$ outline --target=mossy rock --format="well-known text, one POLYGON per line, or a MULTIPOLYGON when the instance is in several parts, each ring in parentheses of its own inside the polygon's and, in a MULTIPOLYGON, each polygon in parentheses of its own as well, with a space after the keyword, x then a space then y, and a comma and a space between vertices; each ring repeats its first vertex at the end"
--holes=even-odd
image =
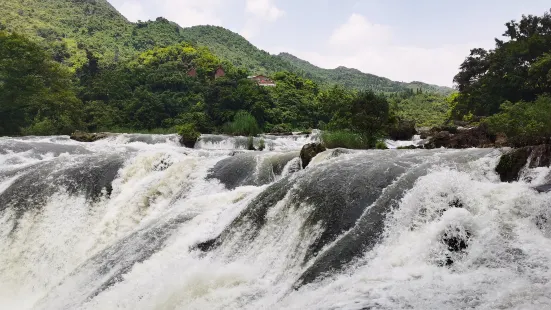
POLYGON ((95 142, 95 141, 103 139, 113 134, 109 133, 103 133, 105 132, 99 133, 90 133, 79 131, 75 131, 70 135, 70 139, 81 142, 95 142))

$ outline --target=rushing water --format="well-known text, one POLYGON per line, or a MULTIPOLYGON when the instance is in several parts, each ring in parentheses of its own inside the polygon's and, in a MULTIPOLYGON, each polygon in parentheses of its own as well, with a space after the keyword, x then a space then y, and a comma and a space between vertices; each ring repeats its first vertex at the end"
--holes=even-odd
POLYGON ((489 149, 352 151, 337 149, 319 154, 306 169, 300 169, 299 150, 302 145, 318 138, 314 136, 263 137, 267 148, 262 152, 246 151, 247 139, 205 135, 193 150, 179 146, 175 135, 119 135, 88 144, 73 141, 64 136, 49 137, 0 138, 0 309, 465 309, 551 309, 551 193, 538 193, 532 187, 551 182, 550 168, 525 169, 521 182, 501 184, 494 170, 502 151, 489 149))

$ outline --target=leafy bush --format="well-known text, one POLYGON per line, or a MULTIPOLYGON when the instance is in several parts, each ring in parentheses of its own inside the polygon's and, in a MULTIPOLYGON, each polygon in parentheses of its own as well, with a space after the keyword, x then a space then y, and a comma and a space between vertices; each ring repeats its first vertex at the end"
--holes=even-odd
POLYGON ((259 141, 258 151, 259 149, 259 151, 263 151, 265 148, 265 143, 264 139, 261 138, 259 141))
POLYGON ((252 151, 256 150, 254 146, 254 138, 251 136, 248 137, 247 148, 249 150, 254 150, 252 151))
POLYGON ((250 113, 243 111, 239 111, 234 117, 234 121, 225 125, 223 129, 226 134, 235 135, 251 136, 255 136, 260 133, 260 129, 256 120, 250 113))
POLYGON ((274 126, 270 128, 269 132, 272 133, 277 133, 279 134, 288 133, 292 132, 292 128, 291 124, 283 123, 282 124, 274 125, 274 126))
POLYGON ((22 134, 27 135, 36 135, 41 136, 52 135, 56 133, 56 129, 54 125, 51 120, 46 118, 47 119, 40 120, 42 121, 35 122, 30 126, 22 130, 22 134))
POLYGON ((551 96, 542 96, 533 102, 527 102, 521 101, 516 103, 506 102, 500 106, 501 111, 497 114, 486 118, 483 122, 487 124, 491 132, 495 134, 500 133, 504 133, 512 144, 520 146, 524 145, 540 143, 551 136, 551 96))
POLYGON ((200 134, 195 128, 194 124, 183 124, 185 125, 181 125, 177 126, 178 133, 180 136, 180 142, 187 147, 188 147, 192 148, 195 144, 197 140, 200 136, 200 134))
POLYGON ((388 149, 388 148, 385 142, 381 140, 377 141, 377 142, 375 146, 376 149, 388 149))
POLYGON ((360 134, 349 131, 343 130, 337 131, 323 131, 321 137, 324 144, 327 148, 336 148, 361 149, 369 149, 374 147, 376 142, 373 141, 373 139, 368 139, 364 136, 360 134))

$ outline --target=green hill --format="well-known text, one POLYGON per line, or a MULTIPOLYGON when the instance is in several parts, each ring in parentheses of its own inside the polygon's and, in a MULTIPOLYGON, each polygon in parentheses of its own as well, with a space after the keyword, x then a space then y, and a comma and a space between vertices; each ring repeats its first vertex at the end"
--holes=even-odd
POLYGON ((397 82, 371 74, 363 73, 358 70, 341 67, 334 69, 322 69, 285 52, 276 56, 259 49, 238 34, 221 27, 211 26, 198 26, 183 28, 161 17, 153 21, 131 23, 105 0, 1 0, 0 5, 0 27, 21 33, 36 41, 41 42, 50 49, 56 60, 73 68, 80 68, 86 61, 86 51, 91 52, 104 63, 116 62, 134 57, 138 52, 142 52, 157 46, 165 46, 186 41, 206 46, 217 56, 254 74, 270 74, 280 71, 291 71, 311 79, 323 85, 339 84, 352 89, 368 89, 388 93, 420 88, 425 91, 449 94, 453 89, 418 82, 406 83, 397 82))
POLYGON ((372 74, 364 73, 356 69, 348 68, 341 66, 335 69, 326 69, 320 68, 306 61, 287 53, 280 53, 277 57, 287 61, 297 70, 301 72, 307 77, 324 84, 339 84, 349 88, 364 90, 369 89, 376 91, 388 93, 399 92, 409 89, 415 90, 420 89, 426 92, 431 92, 449 95, 454 90, 447 87, 432 85, 416 81, 409 83, 405 83, 393 81, 387 78, 377 76, 372 74))

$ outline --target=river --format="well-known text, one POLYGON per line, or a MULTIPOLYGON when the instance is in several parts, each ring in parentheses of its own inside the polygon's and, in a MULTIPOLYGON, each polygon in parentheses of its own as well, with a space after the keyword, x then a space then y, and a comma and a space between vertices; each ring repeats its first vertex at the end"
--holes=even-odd
POLYGON ((180 146, 175 135, 120 134, 92 143, 73 142, 67 136, 0 138, 0 309, 420 309, 551 309, 551 208, 551 193, 539 193, 531 188, 551 181, 550 168, 525 169, 519 182, 501 183, 494 170, 503 151, 498 149, 434 150, 328 150, 316 156, 307 168, 301 169, 299 151, 303 144, 317 140, 316 136, 265 137, 265 152, 246 151, 247 139, 204 134, 194 150, 180 146))

